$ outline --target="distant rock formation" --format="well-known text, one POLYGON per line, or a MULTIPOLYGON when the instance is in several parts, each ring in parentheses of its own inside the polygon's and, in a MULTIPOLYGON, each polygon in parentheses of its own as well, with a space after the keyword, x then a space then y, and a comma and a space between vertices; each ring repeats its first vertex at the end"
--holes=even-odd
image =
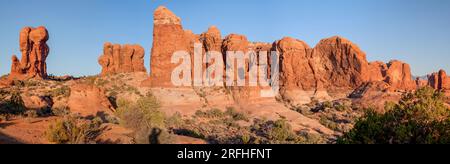
POLYGON ((450 76, 449 78, 444 70, 440 70, 439 72, 433 73, 432 74, 428 76, 428 85, 435 89, 440 90, 449 90, 450 88, 450 76))
POLYGON ((121 73, 140 72, 146 72, 146 67, 145 69, 144 62, 145 50, 139 45, 121 45, 117 44, 105 43, 104 46, 104 50, 103 55, 101 55, 98 61, 101 66, 102 66, 102 70, 101 75, 103 76, 113 74, 121 73))
POLYGON ((12 57, 12 61, 11 72, 9 76, 9 80, 20 80, 33 78, 40 79, 46 79, 48 75, 47 74, 47 69, 46 60, 48 56, 50 49, 46 43, 49 38, 48 30, 42 26, 37 28, 27 27, 23 28, 20 33, 20 48, 22 55, 20 61, 14 54, 12 57))
MULTIPOLYGON (((419 81, 413 79, 409 65, 400 61, 395 60, 385 63, 377 61, 373 62, 368 62, 366 55, 357 45, 342 37, 336 36, 322 40, 313 48, 302 41, 294 38, 286 37, 273 43, 252 43, 243 35, 231 34, 223 38, 218 28, 214 26, 210 27, 207 32, 197 35, 188 30, 184 30, 181 24, 181 19, 165 7, 159 7, 154 14, 154 36, 151 61, 151 72, 150 79, 144 82, 144 86, 159 87, 174 87, 171 83, 171 71, 179 64, 173 64, 170 59, 174 52, 181 51, 191 52, 191 58, 194 51, 194 43, 200 43, 203 47, 202 52, 217 51, 223 53, 224 63, 227 59, 227 51, 237 51, 248 52, 252 50, 257 52, 262 51, 276 51, 280 56, 280 94, 286 99, 298 102, 309 102, 312 98, 323 99, 330 98, 330 94, 341 93, 346 96, 358 89, 366 90, 372 86, 382 86, 382 91, 409 91, 417 89, 419 81)), ((432 79, 434 88, 446 88, 446 82, 442 83, 442 74, 436 79, 432 79)), ((238 87, 238 94, 251 97, 253 89, 238 87)), ((244 72, 247 80, 249 72, 248 67, 244 72)))

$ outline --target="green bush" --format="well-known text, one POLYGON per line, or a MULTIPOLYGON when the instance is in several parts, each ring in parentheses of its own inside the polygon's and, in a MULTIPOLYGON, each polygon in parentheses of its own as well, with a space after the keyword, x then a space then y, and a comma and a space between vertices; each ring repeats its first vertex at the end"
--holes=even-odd
MULTIPOLYGON (((120 119, 119 123, 125 127, 134 130, 135 134, 134 138, 136 143, 140 144, 159 143, 163 143, 161 141, 156 142, 151 140, 159 137, 154 137, 156 134, 161 135, 166 135, 166 119, 164 114, 159 110, 160 106, 159 101, 155 97, 151 95, 146 96, 141 98, 136 102, 132 102, 124 100, 119 100, 117 104, 118 108, 116 112, 116 116, 120 119), (155 130, 160 133, 155 134, 155 130)), ((165 141, 165 143, 170 141, 165 141)))
POLYGON ((174 115, 166 119, 166 125, 172 127, 180 127, 184 122, 180 113, 178 112, 177 111, 174 115))
POLYGON ((291 125, 285 120, 270 121, 266 121, 258 120, 256 124, 251 127, 252 131, 258 135, 265 138, 267 143, 295 143, 297 136, 292 129, 291 125))
POLYGON ((361 118, 350 132, 346 133, 338 139, 337 143, 344 144, 423 144, 446 143, 450 143, 450 119, 449 121, 450 112, 444 103, 444 98, 443 94, 428 87, 417 90, 415 93, 410 93, 403 95, 401 100, 396 104, 390 104, 386 105, 386 113, 380 114, 373 111, 368 111, 363 118, 361 118))
POLYGON ((219 118, 224 117, 225 114, 220 110, 215 108, 210 110, 203 112, 205 111, 200 111, 200 110, 195 113, 196 116, 204 118, 219 118))
POLYGON ((67 106, 63 106, 61 107, 56 107, 52 109, 52 114, 55 116, 66 116, 70 114, 71 112, 70 113, 70 108, 67 106))
POLYGON ((22 114, 25 112, 26 112, 26 107, 25 109, 24 103, 19 91, 17 90, 10 92, 11 96, 11 97, 0 104, 0 114, 11 114, 15 115, 22 114))
POLYGON ((93 121, 83 123, 73 117, 66 117, 66 118, 59 120, 55 123, 50 125, 46 133, 48 140, 51 142, 59 144, 83 144, 94 143, 95 138, 100 134, 102 130, 100 128, 101 123, 93 121))
POLYGON ((51 98, 52 97, 54 98, 59 97, 69 97, 71 92, 70 87, 66 86, 62 86, 62 87, 54 89, 55 90, 50 91, 51 98))
POLYGON ((249 119, 247 115, 243 113, 237 112, 234 108, 230 107, 228 107, 226 112, 224 113, 227 115, 228 115, 232 118, 233 118, 234 121, 249 121, 249 119))

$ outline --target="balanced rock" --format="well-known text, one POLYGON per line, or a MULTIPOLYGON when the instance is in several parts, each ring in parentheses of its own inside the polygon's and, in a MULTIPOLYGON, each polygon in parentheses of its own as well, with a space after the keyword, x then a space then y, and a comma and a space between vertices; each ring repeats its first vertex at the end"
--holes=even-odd
POLYGON ((113 74, 121 73, 142 72, 146 72, 146 67, 145 69, 144 62, 145 50, 139 45, 121 45, 117 44, 105 43, 104 46, 104 53, 100 57, 98 62, 102 66, 102 70, 101 75, 103 76, 113 74))
POLYGON ((16 79, 20 80, 34 78, 39 79, 43 79, 47 78, 47 69, 46 60, 50 50, 46 43, 49 39, 49 35, 47 29, 41 26, 37 28, 27 27, 23 28, 20 33, 20 49, 22 56, 20 60, 14 54, 12 57, 12 61, 11 72, 8 80, 12 80, 16 79))

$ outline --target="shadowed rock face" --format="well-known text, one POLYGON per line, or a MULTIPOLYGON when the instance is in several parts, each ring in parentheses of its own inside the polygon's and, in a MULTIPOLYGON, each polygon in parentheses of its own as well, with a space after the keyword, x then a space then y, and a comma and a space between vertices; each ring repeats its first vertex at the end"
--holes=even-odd
POLYGON ((22 55, 20 61, 14 54, 12 57, 12 61, 11 72, 9 78, 11 80, 17 79, 20 80, 34 78, 39 79, 43 79, 47 78, 47 74, 46 59, 49 53, 50 49, 46 43, 49 39, 49 35, 47 29, 41 26, 37 28, 27 27, 23 28, 20 33, 20 48, 22 55))
POLYGON ((145 50, 139 45, 121 45, 117 44, 105 43, 104 48, 104 53, 100 57, 98 62, 102 66, 102 70, 101 74, 102 76, 120 73, 142 72, 146 72, 146 67, 145 69, 144 62, 145 50))

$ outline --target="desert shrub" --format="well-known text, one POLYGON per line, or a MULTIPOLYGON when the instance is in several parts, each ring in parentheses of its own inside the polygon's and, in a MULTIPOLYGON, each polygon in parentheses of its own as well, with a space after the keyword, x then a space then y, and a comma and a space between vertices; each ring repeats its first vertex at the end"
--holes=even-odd
POLYGON ((256 123, 251 127, 251 131, 254 135, 250 137, 245 136, 243 139, 241 135, 241 140, 247 142, 242 143, 263 144, 320 144, 327 143, 327 139, 323 136, 319 134, 314 134, 307 132, 302 132, 298 133, 294 132, 290 124, 286 120, 282 119, 281 120, 273 121, 256 120, 256 123))
POLYGON ((161 134, 165 133, 166 124, 165 126, 165 115, 159 110, 160 106, 159 101, 155 97, 151 95, 146 96, 141 98, 136 102, 132 102, 124 100, 119 100, 117 104, 118 104, 118 108, 115 115, 119 118, 119 123, 125 127, 134 130, 135 134, 134 138, 136 143, 140 144, 144 144, 155 143, 151 140, 155 134, 153 134, 155 128, 162 132, 156 134, 161 134))
POLYGON ((241 140, 243 144, 249 144, 251 140, 251 136, 247 134, 241 136, 241 140))
POLYGON ((272 124, 267 133, 267 137, 270 139, 272 139, 280 141, 285 141, 293 138, 292 127, 284 120, 280 120, 276 121, 272 124))
POLYGON ((330 129, 335 130, 333 131, 338 131, 342 132, 343 131, 339 128, 339 124, 332 120, 331 120, 325 116, 322 116, 319 121, 320 123, 321 124, 330 129))
POLYGON ((293 107, 292 109, 297 112, 303 115, 308 116, 315 114, 311 111, 311 108, 307 106, 296 106, 298 107, 293 107))
POLYGON ((444 103, 444 96, 439 92, 432 89, 433 88, 426 87, 418 90, 414 93, 408 93, 403 95, 399 103, 387 105, 386 113, 382 114, 369 110, 364 117, 359 120, 351 131, 345 134, 338 139, 337 143, 346 144, 421 144, 444 143, 450 143, 450 122, 449 118, 450 112, 444 103))
POLYGON ((59 120, 53 124, 50 125, 46 133, 47 139, 51 142, 59 144, 83 144, 94 143, 95 138, 101 133, 100 123, 93 121, 82 122, 73 117, 66 117, 66 118, 59 120))
POLYGON ((70 114, 71 112, 70 113, 70 108, 67 106, 63 106, 61 107, 56 107, 52 109, 52 114, 55 116, 66 116, 70 114))
POLYGON ((17 90, 10 92, 11 95, 9 99, 2 102, 1 101, 0 108, 0 114, 12 114, 16 115, 19 114, 23 114, 26 110, 24 103, 19 91, 17 90))
POLYGON ((195 113, 196 116, 204 118, 220 118, 224 116, 224 113, 220 110, 216 108, 206 111, 200 111, 200 110, 195 113))
POLYGON ((298 136, 296 142, 302 144, 323 144, 327 143, 327 140, 319 134, 310 133, 306 132, 300 132, 299 137, 298 136))
POLYGON ((271 143, 282 143, 290 141, 294 141, 296 137, 296 135, 293 131, 291 126, 285 121, 287 120, 279 120, 277 121, 264 121, 256 123, 257 124, 252 127, 252 131, 261 136, 267 138, 268 142, 271 143))
POLYGON ((183 123, 184 122, 180 113, 178 112, 175 113, 175 114, 170 117, 166 119, 166 125, 170 127, 180 127, 183 123))
POLYGON ((55 90, 50 91, 51 98, 52 97, 54 98, 59 97, 69 97, 71 92, 70 87, 66 86, 62 86, 62 87, 54 89, 55 90))
POLYGON ((198 130, 196 129, 174 129, 175 133, 179 135, 191 137, 201 139, 206 139, 206 136, 198 130))
POLYGON ((109 83, 109 81, 104 79, 98 79, 96 83, 98 85, 96 86, 102 87, 109 83))
POLYGON ((118 124, 116 125, 120 124, 120 122, 118 118, 110 115, 106 115, 104 119, 105 119, 104 122, 105 123, 118 124))
POLYGON ((135 87, 131 86, 128 86, 124 89, 129 93, 133 93, 139 95, 140 95, 140 94, 139 90, 135 87))
POLYGON ((248 116, 243 113, 238 112, 234 109, 236 108, 230 107, 228 107, 226 112, 224 113, 227 115, 228 115, 233 118, 234 121, 249 121, 249 120, 248 116))
POLYGON ((334 104, 333 106, 333 102, 327 101, 325 103, 324 101, 322 105, 323 107, 324 108, 333 108, 334 104))

